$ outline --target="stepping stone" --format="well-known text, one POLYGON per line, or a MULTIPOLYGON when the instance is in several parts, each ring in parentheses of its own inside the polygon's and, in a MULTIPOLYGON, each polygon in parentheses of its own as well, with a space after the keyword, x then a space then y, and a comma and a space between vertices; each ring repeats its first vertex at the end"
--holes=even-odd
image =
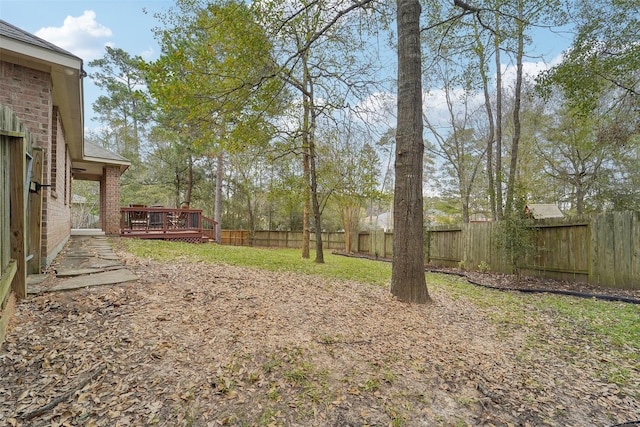
POLYGON ((137 276, 129 270, 125 269, 122 269, 83 276, 78 276, 67 279, 53 286, 46 287, 40 286, 30 286, 28 292, 31 294, 35 294, 45 292, 50 292, 77 289, 93 286, 114 284, 137 280, 137 276))
POLYGON ((57 277, 70 277, 82 275, 92 274, 99 273, 104 271, 104 269, 98 268, 80 268, 78 269, 59 270, 55 273, 57 277))
POLYGON ((32 274, 27 277, 27 283, 30 287, 30 285, 34 285, 42 283, 48 276, 48 274, 32 274))

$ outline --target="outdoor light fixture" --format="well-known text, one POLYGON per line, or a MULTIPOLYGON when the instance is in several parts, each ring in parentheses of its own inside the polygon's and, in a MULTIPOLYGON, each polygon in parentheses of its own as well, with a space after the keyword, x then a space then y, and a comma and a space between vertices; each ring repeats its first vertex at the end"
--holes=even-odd
POLYGON ((35 181, 31 181, 30 183, 29 192, 32 193, 39 193, 40 189, 44 187, 50 187, 53 185, 49 184, 42 184, 39 182, 35 181))

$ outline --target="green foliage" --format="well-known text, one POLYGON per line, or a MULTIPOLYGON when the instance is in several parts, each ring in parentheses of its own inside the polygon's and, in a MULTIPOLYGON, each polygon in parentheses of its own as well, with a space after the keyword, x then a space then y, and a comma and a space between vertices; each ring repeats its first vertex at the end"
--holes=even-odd
POLYGON ((637 190, 636 182, 639 178, 637 160, 640 153, 640 139, 635 122, 637 113, 631 111, 631 104, 622 109, 624 102, 618 106, 617 111, 611 112, 607 94, 599 98, 600 107, 586 115, 569 100, 556 98, 548 100, 545 114, 540 114, 535 141, 536 154, 544 169, 543 177, 547 183, 551 182, 555 191, 555 199, 571 203, 571 212, 578 215, 610 209, 620 210, 627 209, 632 210, 640 205, 640 194, 637 190))
POLYGON ((489 264, 485 261, 481 261, 479 265, 478 264, 478 269, 483 273, 489 272, 490 268, 489 264))
POLYGON ((277 230, 303 231, 303 214, 304 194, 301 190, 305 185, 299 165, 298 159, 288 157, 272 163, 272 170, 271 179, 268 185, 267 199, 269 208, 268 215, 268 229, 277 230))
POLYGON ((345 237, 351 247, 367 205, 381 200, 382 196, 378 188, 379 160, 377 152, 367 141, 367 136, 365 132, 356 130, 354 122, 348 122, 334 129, 324 129, 318 132, 318 181, 322 188, 318 190, 327 199, 327 204, 330 208, 329 213, 333 211, 337 212, 337 227, 328 227, 330 221, 323 221, 324 230, 341 229, 346 231, 345 237))
POLYGON ((535 230, 533 220, 525 215, 525 202, 523 197, 519 197, 516 201, 512 212, 507 212, 502 220, 498 222, 494 236, 497 248, 511 265, 512 270, 519 280, 520 274, 520 270, 527 257, 533 255, 536 249, 535 240, 535 230))
POLYGON ((276 70, 271 54, 271 44, 261 26, 256 23, 256 17, 251 7, 242 2, 224 1, 208 4, 179 0, 177 13, 163 17, 165 28, 156 34, 162 48, 161 58, 146 67, 149 88, 160 110, 164 113, 168 126, 179 132, 184 132, 188 127, 191 142, 202 147, 210 147, 214 141, 221 151, 241 151, 249 145, 264 144, 275 130, 269 119, 281 109, 284 91, 278 79, 272 78, 276 70))
POLYGON ((566 52, 562 63, 553 68, 540 79, 542 93, 549 94, 556 87, 560 87, 572 106, 586 115, 598 108, 602 95, 608 92, 617 92, 621 96, 638 96, 637 76, 640 69, 640 46, 634 41, 640 39, 640 3, 636 0, 623 0, 612 2, 605 0, 581 0, 576 2, 577 34, 570 49, 566 52))

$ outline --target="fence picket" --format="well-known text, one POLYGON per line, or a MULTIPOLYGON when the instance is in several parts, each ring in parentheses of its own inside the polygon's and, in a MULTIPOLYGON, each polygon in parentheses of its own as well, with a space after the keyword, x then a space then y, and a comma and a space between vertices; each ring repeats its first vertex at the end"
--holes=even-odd
MULTIPOLYGON (((640 289, 640 212, 614 212, 595 215, 589 218, 584 217, 546 220, 535 223, 537 248, 536 254, 528 258, 522 267, 523 274, 574 281, 583 281, 603 286, 634 289, 640 289)), ((510 266, 494 244, 495 222, 465 224, 461 226, 432 226, 425 234, 425 262, 437 266, 457 267, 462 260, 466 269, 477 270, 482 262, 486 263, 492 272, 510 273, 510 266)), ((393 233, 379 230, 358 233, 356 251, 374 257, 393 258, 393 233)), ((245 235, 242 239, 243 245, 301 248, 302 232, 274 231, 255 231, 251 243, 245 235)), ((323 247, 327 249, 344 250, 344 233, 323 233, 323 247)))

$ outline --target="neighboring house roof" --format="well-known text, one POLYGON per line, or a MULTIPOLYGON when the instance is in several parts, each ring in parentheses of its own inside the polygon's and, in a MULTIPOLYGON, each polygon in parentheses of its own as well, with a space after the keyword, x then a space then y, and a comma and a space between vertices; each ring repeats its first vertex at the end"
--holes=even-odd
POLYGON ((480 212, 481 213, 474 213, 469 215, 469 221, 472 222, 487 222, 492 220, 484 213, 480 212))
POLYGON ((4 61, 50 73, 53 84, 53 103, 58 107, 64 125, 66 142, 73 160, 82 158, 84 125, 83 108, 83 79, 86 75, 83 69, 83 63, 82 59, 59 47, 0 19, 0 58, 4 61))
POLYGON ((525 213, 531 214, 534 219, 559 218, 565 217, 560 210, 555 204, 528 204, 525 208, 525 213))

